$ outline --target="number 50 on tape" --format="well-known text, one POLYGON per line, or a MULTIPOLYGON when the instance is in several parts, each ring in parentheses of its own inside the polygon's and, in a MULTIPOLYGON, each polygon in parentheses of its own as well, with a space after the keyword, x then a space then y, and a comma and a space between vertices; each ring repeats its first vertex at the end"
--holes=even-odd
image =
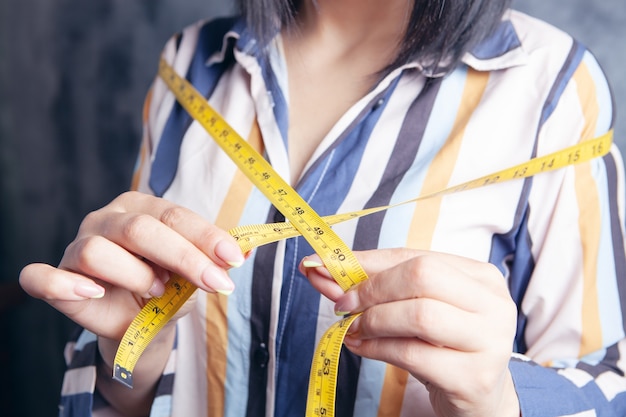
MULTIPOLYGON (((300 235, 306 239, 321 258, 328 270, 344 291, 365 280, 367 276, 350 250, 340 238, 330 229, 330 225, 420 200, 477 188, 510 180, 526 178, 541 173, 556 170, 572 164, 585 162, 608 153, 612 143, 613 131, 551 154, 535 158, 521 164, 454 186, 398 204, 321 218, 273 169, 244 139, 240 137, 188 82, 176 74, 172 67, 162 59, 159 68, 159 74, 182 105, 194 119, 201 123, 207 131, 252 182, 290 222, 236 227, 230 231, 244 252, 266 243, 300 235)), ((150 299, 130 325, 120 343, 114 362, 114 379, 130 387, 133 383, 132 373, 137 361, 147 346, 197 288, 189 282, 178 276, 174 276, 168 282, 163 296, 150 299)), ((353 315, 337 322, 323 335, 315 351, 311 367, 305 417, 324 416, 333 417, 339 356, 347 329, 358 315, 353 315)))

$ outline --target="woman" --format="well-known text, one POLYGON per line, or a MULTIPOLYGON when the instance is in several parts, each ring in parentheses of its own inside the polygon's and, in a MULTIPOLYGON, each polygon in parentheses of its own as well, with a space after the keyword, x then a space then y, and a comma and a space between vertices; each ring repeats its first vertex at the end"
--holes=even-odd
MULTIPOLYGON (((370 278, 344 295, 302 237, 262 247, 244 256, 226 230, 234 226, 283 220, 279 212, 249 183, 207 134, 181 110, 162 81, 157 78, 146 101, 144 143, 133 191, 86 217, 58 267, 36 264, 24 268, 20 281, 31 295, 44 299, 86 329, 73 345, 62 398, 62 415, 111 415, 303 416, 309 367, 317 339, 339 314, 364 312, 350 330, 340 365, 336 416, 511 416, 622 415, 626 407, 621 349, 624 333, 622 304, 626 296, 618 275, 626 265, 623 241, 623 177, 621 157, 614 146, 606 157, 534 177, 421 201, 334 227, 355 253, 370 278), (125 329, 150 297, 161 295, 170 272, 181 275, 202 289, 146 350, 135 370, 132 392, 110 379, 113 357, 125 329)), ((241 1, 242 18, 200 22, 170 40, 162 56, 201 91, 232 126, 249 141, 321 216, 403 201, 476 178, 606 133, 612 126, 613 109, 608 86, 593 56, 566 34, 508 8, 508 0, 438 1, 241 1)))

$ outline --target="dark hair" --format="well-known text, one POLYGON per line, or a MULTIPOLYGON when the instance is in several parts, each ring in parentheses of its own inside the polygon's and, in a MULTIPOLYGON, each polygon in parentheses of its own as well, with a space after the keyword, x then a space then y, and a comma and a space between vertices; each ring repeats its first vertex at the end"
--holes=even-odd
MULTIPOLYGON (((402 42, 396 59, 390 63, 389 68, 415 60, 421 63, 426 74, 446 73, 456 67, 463 55, 493 31, 500 21, 503 14, 510 5, 511 0, 414 0, 407 31, 402 42)), ((239 7, 250 28, 263 43, 269 42, 279 29, 292 24, 303 0, 238 0, 239 7)))

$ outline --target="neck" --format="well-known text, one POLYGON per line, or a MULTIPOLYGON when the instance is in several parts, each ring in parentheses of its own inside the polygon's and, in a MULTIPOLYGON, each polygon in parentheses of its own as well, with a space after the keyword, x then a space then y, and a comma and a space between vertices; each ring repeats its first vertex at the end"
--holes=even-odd
POLYGON ((392 58, 404 34, 410 13, 411 0, 387 0, 383 2, 379 0, 305 0, 297 16, 294 28, 287 33, 289 37, 295 37, 317 43, 333 45, 338 53, 352 51, 361 53, 367 51, 378 54, 387 55, 392 58))
POLYGON ((289 155, 294 183, 318 145, 342 116, 374 86, 382 71, 393 61, 404 31, 406 13, 399 5, 405 5, 409 0, 316 0, 305 0, 296 17, 296 22, 282 32, 282 43, 288 75, 289 95, 289 155))

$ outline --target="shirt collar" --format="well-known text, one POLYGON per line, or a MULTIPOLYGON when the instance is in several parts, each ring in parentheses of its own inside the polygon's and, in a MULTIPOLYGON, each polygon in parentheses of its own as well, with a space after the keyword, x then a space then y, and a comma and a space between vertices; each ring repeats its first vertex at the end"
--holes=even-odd
POLYGON ((244 19, 240 17, 234 21, 233 25, 226 33, 223 38, 221 49, 216 51, 207 59, 206 64, 208 66, 219 63, 222 63, 231 53, 234 47, 235 48, 246 54, 258 57, 262 56, 258 42, 248 29, 244 19))
POLYGON ((498 26, 494 32, 475 47, 463 57, 462 61, 469 66, 479 71, 492 71, 505 69, 526 64, 528 60, 528 55, 524 49, 513 24, 507 16, 498 26))
MULTIPOLYGON (((462 62, 472 68, 479 71, 492 71, 505 69, 526 64, 528 57, 515 28, 509 17, 511 13, 507 13, 504 18, 493 33, 477 45, 462 58, 462 62)), ((224 36, 221 49, 212 54, 207 61, 207 65, 223 62, 229 54, 233 46, 244 53, 263 59, 263 54, 258 42, 248 29, 244 20, 240 18, 234 21, 232 28, 224 36)), ((405 68, 423 68, 418 61, 401 66, 405 68)), ((424 73, 431 78, 445 75, 436 73, 424 73)))

